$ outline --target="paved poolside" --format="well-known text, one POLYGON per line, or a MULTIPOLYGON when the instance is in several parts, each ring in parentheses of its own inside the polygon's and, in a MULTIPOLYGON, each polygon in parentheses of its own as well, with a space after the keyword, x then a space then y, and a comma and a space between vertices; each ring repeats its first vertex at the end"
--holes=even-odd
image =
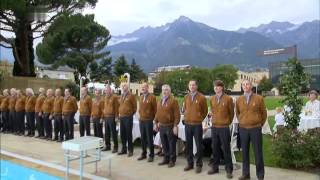
MULTIPOLYGON (((111 176, 109 176, 108 167, 108 161, 106 160, 101 161, 98 165, 98 172, 94 174, 94 164, 85 165, 85 172, 93 175, 115 180, 167 180, 171 179, 180 180, 188 180, 199 179, 203 180, 216 179, 226 179, 225 172, 221 166, 219 175, 207 175, 208 167, 208 159, 204 159, 204 165, 202 173, 196 175, 194 171, 184 172, 183 169, 186 164, 186 162, 183 156, 179 156, 175 167, 170 169, 165 166, 163 167, 156 164, 162 160, 162 158, 157 156, 152 164, 145 161, 139 162, 136 160, 140 154, 140 149, 136 147, 133 157, 129 158, 126 156, 119 156, 115 155, 112 160, 112 167, 111 176)), ((65 165, 63 154, 60 143, 33 138, 13 135, 9 134, 1 134, 1 150, 47 162, 61 167, 65 165)), ((266 167, 266 174, 265 179, 298 180, 320 180, 320 175, 305 172, 274 168, 266 167)), ((237 179, 241 174, 241 169, 239 169, 234 171, 234 179, 237 179)), ((255 179, 255 167, 251 164, 251 175, 252 179, 255 179)), ((78 162, 71 162, 71 168, 78 169, 78 162)), ((54 170, 53 174, 63 177, 63 172, 54 170)), ((110 155, 110 151, 104 152, 101 154, 105 156, 110 155)), ((76 176, 72 176, 71 179, 76 179, 76 176)), ((29 164, 34 166, 34 162, 29 164)), ((77 132, 75 137, 79 136, 77 132)))

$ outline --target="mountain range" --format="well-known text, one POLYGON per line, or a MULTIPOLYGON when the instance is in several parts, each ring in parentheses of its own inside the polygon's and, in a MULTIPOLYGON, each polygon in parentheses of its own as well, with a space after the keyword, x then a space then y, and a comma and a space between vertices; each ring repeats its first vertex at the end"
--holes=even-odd
POLYGON ((268 63, 274 61, 285 60, 293 55, 286 55, 263 57, 257 56, 257 51, 291 46, 295 44, 298 46, 298 57, 302 59, 311 58, 320 58, 320 21, 316 20, 299 24, 293 24, 289 22, 272 22, 249 28, 241 28, 236 31, 227 31, 214 28, 202 23, 196 22, 185 16, 182 16, 172 22, 158 27, 142 27, 135 31, 122 36, 116 36, 112 37, 107 49, 111 51, 112 56, 116 57, 123 54, 129 59, 134 58, 138 64, 140 64, 145 71, 151 71, 158 66, 187 64, 202 67, 211 67, 220 64, 233 64, 242 69, 266 68, 268 63))
MULTIPOLYGON (((284 55, 264 57, 257 56, 258 51, 291 46, 296 44, 298 48, 298 55, 299 59, 320 58, 320 20, 315 20, 299 24, 295 24, 288 22, 279 22, 273 21, 267 24, 262 24, 256 27, 244 28, 234 31, 228 31, 215 28, 199 22, 196 22, 189 18, 181 15, 178 19, 164 25, 156 27, 142 27, 131 33, 119 36, 113 36, 109 42, 106 49, 111 51, 111 55, 115 58, 121 55, 125 55, 129 62, 134 58, 139 65, 147 72, 153 71, 157 66, 174 65, 189 65, 203 67, 211 67, 220 64, 233 64, 239 68, 245 70, 253 70, 257 68, 266 68, 269 62, 285 60, 293 55, 284 55)), ((11 50, 2 48, 1 49, 0 59, 7 59, 13 61, 11 50)))

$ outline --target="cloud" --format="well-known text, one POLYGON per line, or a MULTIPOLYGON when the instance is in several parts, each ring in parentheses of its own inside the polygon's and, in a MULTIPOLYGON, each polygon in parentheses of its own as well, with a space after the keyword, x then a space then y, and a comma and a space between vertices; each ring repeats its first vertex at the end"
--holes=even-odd
POLYGON ((310 21, 315 19, 319 19, 319 0, 261 0, 257 1, 253 0, 222 0, 177 0, 173 1, 165 0, 122 0, 112 1, 100 0, 94 10, 85 10, 85 13, 95 13, 97 21, 107 27, 113 35, 125 34, 137 29, 142 26, 159 26, 172 21, 182 15, 184 15, 196 21, 198 21, 219 29, 230 30, 236 30, 241 27, 249 27, 273 21, 289 21, 293 23, 301 23, 305 21, 310 21))

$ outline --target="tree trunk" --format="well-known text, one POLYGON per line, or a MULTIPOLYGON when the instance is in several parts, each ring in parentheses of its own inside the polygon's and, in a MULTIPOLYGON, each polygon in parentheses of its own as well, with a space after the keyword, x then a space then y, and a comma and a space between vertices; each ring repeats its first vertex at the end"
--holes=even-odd
POLYGON ((25 19, 21 19, 20 22, 19 27, 15 33, 15 44, 13 48, 13 54, 15 59, 14 63, 13 74, 15 76, 35 76, 34 63, 34 59, 33 38, 33 34, 31 30, 31 26, 30 22, 25 19))

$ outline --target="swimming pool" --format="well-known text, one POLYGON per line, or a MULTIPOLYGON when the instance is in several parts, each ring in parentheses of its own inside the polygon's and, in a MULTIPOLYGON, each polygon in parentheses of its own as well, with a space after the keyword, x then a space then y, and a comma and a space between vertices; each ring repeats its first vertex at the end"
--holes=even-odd
POLYGON ((22 166, 23 165, 16 164, 9 161, 4 160, 0 160, 1 168, 1 174, 0 179, 3 180, 60 180, 61 178, 47 174, 47 173, 40 172, 36 170, 22 166))

